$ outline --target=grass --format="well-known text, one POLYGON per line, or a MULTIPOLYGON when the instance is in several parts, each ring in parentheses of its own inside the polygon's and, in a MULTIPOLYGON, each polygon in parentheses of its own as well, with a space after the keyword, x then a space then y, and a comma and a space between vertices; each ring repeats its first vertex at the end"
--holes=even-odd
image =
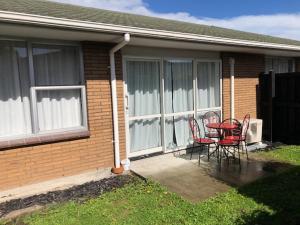
POLYGON ((19 224, 42 225, 52 225, 56 224, 71 225, 83 224, 92 225, 97 224, 101 225, 118 224, 124 225, 163 224, 201 224, 208 225, 251 224, 287 224, 292 225, 300 224, 300 147, 292 146, 288 146, 269 152, 257 153, 259 156, 275 160, 284 161, 293 165, 293 168, 274 176, 263 179, 251 184, 238 189, 233 188, 229 191, 218 195, 205 201, 195 204, 189 202, 184 200, 174 193, 170 193, 167 189, 156 183, 150 181, 146 183, 139 180, 132 184, 105 194, 97 198, 81 204, 74 202, 70 202, 49 207, 32 215, 21 218, 15 223, 19 224))
POLYGON ((263 157, 267 159, 275 160, 289 163, 293 165, 300 165, 300 146, 285 146, 279 148, 274 151, 259 152, 258 155, 263 157))

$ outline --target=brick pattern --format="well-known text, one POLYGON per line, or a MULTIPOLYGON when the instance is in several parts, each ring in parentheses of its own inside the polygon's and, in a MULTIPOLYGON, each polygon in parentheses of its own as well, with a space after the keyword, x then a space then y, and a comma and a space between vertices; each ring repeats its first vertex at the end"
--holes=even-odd
POLYGON ((258 93, 257 95, 258 84, 259 80, 258 79, 259 74, 264 71, 265 60, 263 55, 252 54, 232 53, 222 53, 223 79, 223 114, 224 118, 230 118, 230 69, 229 60, 232 56, 235 60, 235 118, 242 119, 246 113, 250 113, 251 118, 257 118, 257 101, 258 93))
MULTIPOLYGON (((90 137, 77 140, 68 141, 10 149, 0 151, 0 190, 4 190, 10 188, 38 182, 60 177, 71 175, 98 168, 112 167, 114 162, 113 151, 113 135, 111 99, 109 59, 109 50, 112 45, 101 43, 83 42, 83 50, 85 73, 87 92, 88 117, 90 137)), ((123 102, 122 67, 122 58, 120 53, 116 53, 116 65, 118 96, 119 115, 120 121, 120 140, 121 160, 125 155, 125 136, 124 123, 123 102)))

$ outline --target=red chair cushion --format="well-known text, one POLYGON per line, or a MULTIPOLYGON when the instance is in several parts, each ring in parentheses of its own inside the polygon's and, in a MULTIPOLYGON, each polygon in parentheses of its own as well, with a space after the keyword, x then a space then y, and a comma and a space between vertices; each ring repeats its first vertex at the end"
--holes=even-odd
POLYGON ((211 139, 207 138, 198 138, 194 141, 197 143, 202 144, 211 144, 215 143, 215 141, 211 139))
POLYGON ((230 139, 225 139, 221 140, 217 143, 220 145, 228 146, 229 145, 237 145, 238 143, 238 141, 230 139))
POLYGON ((225 139, 233 140, 238 141, 245 141, 246 139, 246 137, 245 136, 239 137, 241 136, 226 136, 225 139))
POLYGON ((228 140, 239 141, 240 139, 240 137, 238 136, 227 136, 224 138, 228 140))

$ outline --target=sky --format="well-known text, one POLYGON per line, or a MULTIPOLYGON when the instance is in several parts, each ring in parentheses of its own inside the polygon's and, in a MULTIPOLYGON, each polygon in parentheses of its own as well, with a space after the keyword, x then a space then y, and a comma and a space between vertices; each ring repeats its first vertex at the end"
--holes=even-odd
POLYGON ((218 26, 240 30, 264 34, 293 39, 300 40, 300 0, 212 0, 139 0, 52 0, 54 1, 79 5, 132 13, 190 22, 218 26))

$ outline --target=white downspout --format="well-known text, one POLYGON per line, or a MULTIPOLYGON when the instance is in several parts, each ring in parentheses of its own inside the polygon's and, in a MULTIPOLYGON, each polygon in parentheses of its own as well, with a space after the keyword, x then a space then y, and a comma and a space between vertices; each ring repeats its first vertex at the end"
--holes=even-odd
POLYGON ((124 33, 124 39, 110 50, 109 54, 110 58, 111 81, 111 87, 112 101, 113 121, 114 142, 114 148, 115 164, 115 168, 112 169, 114 173, 114 169, 115 169, 115 173, 119 173, 117 169, 120 168, 120 158, 119 137, 119 130, 118 115, 117 96, 116 79, 115 60, 114 53, 116 52, 129 43, 130 39, 130 34, 126 33, 125 35, 124 33))
POLYGON ((235 90, 234 83, 234 78, 235 80, 234 73, 235 62, 234 58, 230 58, 229 60, 230 68, 230 118, 235 118, 235 99, 234 97, 235 93, 234 88, 235 90))

